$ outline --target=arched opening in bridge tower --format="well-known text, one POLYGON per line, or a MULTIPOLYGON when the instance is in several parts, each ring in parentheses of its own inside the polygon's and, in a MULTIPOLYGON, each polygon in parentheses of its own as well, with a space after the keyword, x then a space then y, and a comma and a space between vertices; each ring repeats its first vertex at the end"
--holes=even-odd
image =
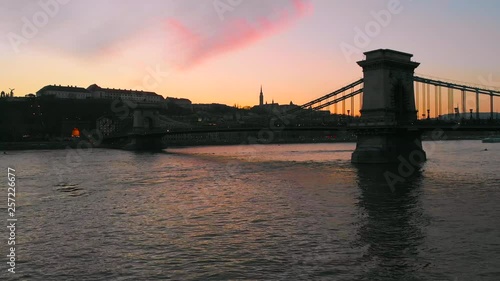
POLYGON ((409 107, 409 98, 407 94, 406 95, 406 90, 401 80, 399 78, 395 83, 393 88, 392 99, 392 103, 394 111, 395 117, 395 121, 399 123, 403 123, 408 122, 410 112, 409 107))
POLYGON ((152 118, 148 117, 145 117, 143 123, 144 121, 143 125, 144 123, 144 129, 146 130, 150 130, 153 126, 153 122, 152 118))

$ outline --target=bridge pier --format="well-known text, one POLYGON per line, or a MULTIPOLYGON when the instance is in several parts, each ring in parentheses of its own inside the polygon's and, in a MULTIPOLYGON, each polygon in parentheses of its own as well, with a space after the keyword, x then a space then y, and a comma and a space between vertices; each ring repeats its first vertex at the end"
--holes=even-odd
POLYGON ((420 131, 412 131, 404 127, 417 120, 417 111, 415 106, 414 87, 414 71, 420 64, 410 60, 413 55, 392 50, 382 49, 365 53, 367 59, 358 63, 363 69, 364 74, 363 107, 361 111, 361 123, 356 125, 358 139, 356 148, 351 159, 353 163, 367 163, 371 164, 382 163, 396 163, 405 160, 411 163, 426 161, 426 155, 422 148, 420 131))
POLYGON ((101 145, 102 147, 129 150, 152 150, 150 151, 160 150, 166 148, 166 144, 164 143, 161 135, 153 134, 158 131, 162 131, 159 110, 161 109, 161 105, 150 103, 137 103, 134 108, 131 116, 132 118, 132 127, 127 129, 127 131, 119 132, 114 133, 105 137, 101 145))
POLYGON ((356 149, 352 155, 351 159, 353 163, 368 164, 395 163, 406 161, 413 164, 415 164, 426 161, 426 153, 422 150, 421 135, 420 131, 409 131, 402 129, 387 129, 382 131, 361 131, 357 133, 358 140, 356 149))
POLYGON ((122 149, 127 150, 142 151, 140 150, 150 151, 154 151, 158 150, 158 151, 166 148, 166 145, 163 143, 162 138, 158 137, 153 137, 145 135, 132 135, 128 137, 127 142, 123 145, 122 149))

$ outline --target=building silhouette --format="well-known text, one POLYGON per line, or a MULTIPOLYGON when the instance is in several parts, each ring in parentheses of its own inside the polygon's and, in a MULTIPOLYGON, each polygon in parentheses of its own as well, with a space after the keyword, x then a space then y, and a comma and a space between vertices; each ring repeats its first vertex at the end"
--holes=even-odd
POLYGON ((92 98, 92 94, 86 89, 82 87, 72 86, 64 86, 48 85, 36 92, 37 97, 53 96, 59 99, 83 99, 92 98))
POLYGON ((37 97, 41 97, 52 96, 58 99, 112 99, 110 100, 118 99, 135 101, 140 102, 164 102, 164 97, 153 92, 120 89, 102 88, 95 84, 93 84, 87 88, 72 86, 48 85, 39 90, 36 94, 37 97))
POLYGON ((134 90, 118 89, 102 88, 94 83, 86 89, 93 94, 93 96, 98 98, 105 99, 119 99, 130 100, 140 102, 161 102, 165 99, 163 97, 153 92, 141 91, 134 90))

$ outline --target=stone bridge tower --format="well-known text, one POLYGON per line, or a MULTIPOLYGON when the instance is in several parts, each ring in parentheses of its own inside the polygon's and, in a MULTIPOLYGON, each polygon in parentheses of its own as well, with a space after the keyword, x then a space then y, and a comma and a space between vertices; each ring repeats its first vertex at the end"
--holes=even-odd
POLYGON ((388 163, 402 161, 401 157, 412 162, 421 162, 426 160, 426 154, 422 149, 420 132, 406 129, 408 125, 417 120, 417 114, 414 96, 414 71, 420 64, 411 60, 412 54, 386 49, 380 49, 364 53, 367 59, 357 63, 363 68, 364 76, 363 105, 361 112, 361 120, 360 129, 357 133, 358 137, 357 147, 352 156, 352 163, 388 163))
POLYGON ((139 133, 144 133, 160 128, 159 115, 159 106, 155 104, 140 104, 133 110, 133 131, 139 133))
POLYGON ((126 140, 126 141, 121 144, 121 148, 127 150, 160 150, 165 148, 166 146, 163 142, 161 136, 149 135, 157 130, 161 129, 159 110, 162 105, 156 104, 141 103, 137 105, 133 112, 133 127, 126 140))

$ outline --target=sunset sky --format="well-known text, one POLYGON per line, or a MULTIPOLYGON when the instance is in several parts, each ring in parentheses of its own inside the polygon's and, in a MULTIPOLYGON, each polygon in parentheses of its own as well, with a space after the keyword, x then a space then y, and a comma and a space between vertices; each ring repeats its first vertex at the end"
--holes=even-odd
POLYGON ((267 101, 301 104, 330 92, 361 77, 361 69, 355 62, 364 58, 362 52, 380 48, 388 48, 413 53, 415 61, 422 63, 416 73, 496 87, 500 87, 500 57, 497 53, 500 45, 500 1, 494 0, 369 0, 170 0, 84 0, 2 0, 0 12, 0 91, 15 87, 17 96, 33 93, 48 84, 76 85, 86 87, 94 83, 104 87, 151 90, 164 96, 189 98, 196 103, 217 103, 247 105, 256 105, 261 84, 267 101))

